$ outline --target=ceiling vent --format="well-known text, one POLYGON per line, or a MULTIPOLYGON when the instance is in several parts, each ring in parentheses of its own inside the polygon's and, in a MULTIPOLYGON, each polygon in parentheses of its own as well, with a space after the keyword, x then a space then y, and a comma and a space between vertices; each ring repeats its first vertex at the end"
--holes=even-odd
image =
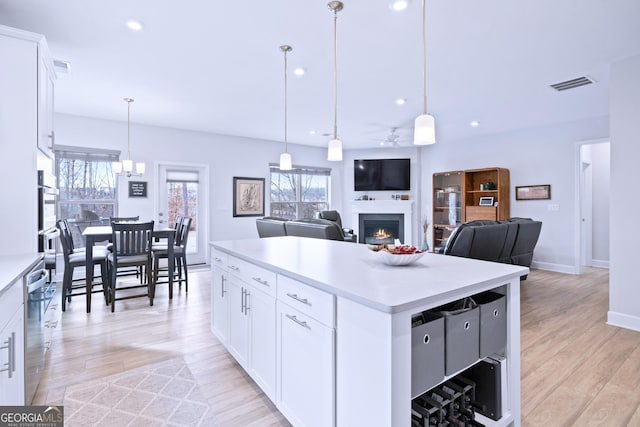
POLYGON ((594 80, 586 76, 582 76, 577 78, 557 83, 550 85, 550 87, 558 91, 562 91, 575 88, 586 85, 594 83, 594 80))

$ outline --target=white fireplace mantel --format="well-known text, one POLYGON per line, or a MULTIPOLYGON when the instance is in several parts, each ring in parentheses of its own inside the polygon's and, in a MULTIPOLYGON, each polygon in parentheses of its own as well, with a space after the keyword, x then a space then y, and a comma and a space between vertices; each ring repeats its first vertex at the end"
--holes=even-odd
POLYGON ((352 202, 352 219, 351 224, 355 234, 359 235, 359 215, 364 214, 379 213, 383 214, 387 213, 392 214, 404 214, 404 233, 405 239, 404 244, 413 244, 413 213, 414 201, 410 200, 357 200, 352 202))

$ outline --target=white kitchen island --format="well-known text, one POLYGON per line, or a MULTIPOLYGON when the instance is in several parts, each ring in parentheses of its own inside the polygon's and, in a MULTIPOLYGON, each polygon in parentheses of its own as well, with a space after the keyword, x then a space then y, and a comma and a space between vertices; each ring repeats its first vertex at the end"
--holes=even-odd
POLYGON ((411 336, 412 317, 426 310, 491 289, 507 296, 507 340, 504 352, 507 382, 503 395, 503 417, 490 425, 520 425, 520 276, 529 273, 526 267, 487 262, 428 253, 411 266, 396 267, 385 265, 364 245, 325 240, 291 237, 270 238, 212 242, 212 330, 293 425, 324 426, 411 426, 412 341, 411 336))

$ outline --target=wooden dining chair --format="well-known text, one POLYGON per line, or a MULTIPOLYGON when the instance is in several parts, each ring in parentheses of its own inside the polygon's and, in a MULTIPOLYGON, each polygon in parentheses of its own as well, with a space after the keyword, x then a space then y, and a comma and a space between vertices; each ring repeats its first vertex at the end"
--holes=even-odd
MULTIPOLYGON (((123 269, 118 272, 118 276, 125 276, 134 275, 141 280, 141 283, 143 283, 144 277, 142 269, 143 268, 137 267, 127 269, 123 269)), ((111 226, 115 222, 134 222, 139 221, 140 217, 136 216, 121 217, 109 216, 109 223, 111 226)), ((113 243, 111 242, 106 245, 106 247, 109 251, 113 251, 113 243)))
POLYGON ((116 222, 112 224, 112 235, 113 251, 107 255, 109 273, 108 300, 111 305, 111 311, 115 312, 115 301, 141 297, 148 297, 152 307, 155 289, 155 284, 152 273, 152 234, 154 221, 136 223, 116 222), (142 267, 145 274, 145 283, 138 284, 124 283, 118 288, 118 269, 129 267, 142 267), (140 293, 125 292, 124 296, 118 297, 117 293, 130 289, 143 288, 146 292, 140 293))
MULTIPOLYGON (((186 249, 190 227, 192 219, 188 217, 183 217, 175 228, 175 235, 173 251, 174 257, 174 282, 177 282, 180 286, 185 282, 185 291, 188 292, 188 275, 186 255, 186 249)), ((168 249, 167 245, 154 244, 153 248, 154 268, 154 276, 156 283, 169 283, 164 281, 158 282, 159 270, 159 260, 168 257, 168 249)))
POLYGON ((60 231, 60 240, 63 250, 64 268, 62 288, 61 293, 62 311, 66 311, 66 304, 71 302, 73 296, 85 295, 89 292, 94 293, 102 292, 107 303, 107 250, 96 246, 93 251, 93 265, 100 265, 100 273, 102 281, 93 285, 94 289, 96 285, 102 285, 102 290, 87 289, 85 278, 75 280, 82 283, 74 283, 73 276, 74 268, 79 267, 85 268, 86 264, 86 253, 83 249, 77 251, 74 247, 72 235, 66 220, 57 220, 57 226, 60 231))

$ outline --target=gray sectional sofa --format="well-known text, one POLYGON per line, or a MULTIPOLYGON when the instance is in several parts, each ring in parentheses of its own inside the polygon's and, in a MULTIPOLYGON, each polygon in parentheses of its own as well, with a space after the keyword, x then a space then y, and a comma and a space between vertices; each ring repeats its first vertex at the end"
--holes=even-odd
POLYGON ((334 221, 322 219, 304 219, 288 220, 283 218, 273 217, 256 218, 256 225, 259 237, 292 236, 306 237, 332 240, 356 242, 356 235, 346 235, 341 227, 334 221))

